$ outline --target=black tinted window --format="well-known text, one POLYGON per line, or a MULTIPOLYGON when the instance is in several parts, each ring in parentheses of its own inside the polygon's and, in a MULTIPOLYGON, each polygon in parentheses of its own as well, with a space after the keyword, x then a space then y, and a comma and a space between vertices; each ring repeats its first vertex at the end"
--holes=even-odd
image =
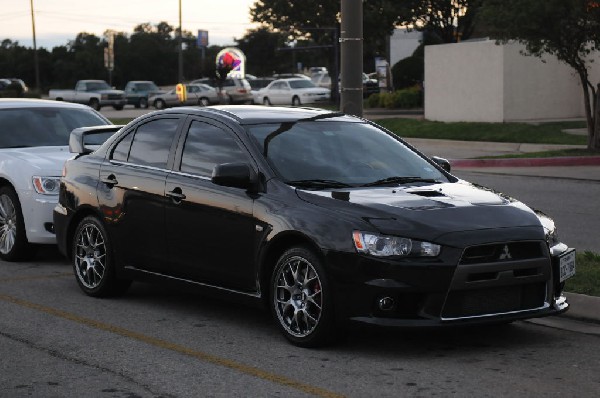
POLYGON ((133 133, 130 133, 118 143, 113 152, 112 160, 114 160, 126 162, 128 158, 129 152, 131 146, 131 142, 133 137, 133 133))
POLYGON ((144 165, 161 168, 166 168, 170 148, 177 129, 179 119, 158 119, 144 124, 138 128, 133 139, 128 160, 131 163, 144 165))
POLYGON ((205 176, 211 176, 215 165, 224 163, 243 162, 247 159, 245 152, 239 146, 233 137, 231 133, 210 124, 194 121, 190 127, 183 151, 182 159, 180 171, 205 176))

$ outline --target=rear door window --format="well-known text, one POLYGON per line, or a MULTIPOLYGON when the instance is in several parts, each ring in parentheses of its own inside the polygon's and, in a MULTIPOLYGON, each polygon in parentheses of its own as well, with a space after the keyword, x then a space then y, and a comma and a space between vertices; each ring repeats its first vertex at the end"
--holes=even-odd
POLYGON ((128 141, 133 134, 130 134, 118 143, 113 153, 113 159, 116 160, 126 161, 130 163, 164 169, 167 168, 168 158, 178 126, 179 118, 165 118, 153 120, 138 127, 135 132, 129 149, 128 141))

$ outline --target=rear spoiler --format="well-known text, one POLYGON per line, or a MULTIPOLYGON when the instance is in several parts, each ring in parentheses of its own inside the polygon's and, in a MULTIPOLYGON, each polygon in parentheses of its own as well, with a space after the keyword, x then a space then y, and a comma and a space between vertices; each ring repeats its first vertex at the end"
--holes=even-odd
POLYGON ((93 149, 87 148, 84 146, 85 137, 93 135, 105 134, 106 138, 90 145, 100 145, 113 134, 123 127, 123 125, 104 125, 100 126, 83 127, 72 130, 69 139, 69 149, 71 153, 86 154, 93 152, 93 149))

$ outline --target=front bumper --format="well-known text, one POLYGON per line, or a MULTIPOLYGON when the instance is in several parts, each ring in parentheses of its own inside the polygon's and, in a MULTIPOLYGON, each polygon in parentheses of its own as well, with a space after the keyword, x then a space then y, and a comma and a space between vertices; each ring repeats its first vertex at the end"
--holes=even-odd
POLYGON ((101 99, 100 101, 100 105, 103 106, 123 106, 127 104, 127 99, 123 98, 119 99, 101 99))
POLYGON ((338 320, 393 327, 431 327, 494 323, 554 315, 565 312, 569 306, 561 291, 564 284, 558 283, 557 257, 565 251, 566 247, 551 252, 543 240, 528 243, 539 248, 539 253, 518 259, 479 263, 468 263, 464 258, 462 249, 445 247, 441 255, 434 259, 416 259, 386 260, 350 253, 331 252, 326 255, 326 263, 333 287, 334 305, 338 320))
POLYGON ((56 244, 56 238, 54 233, 53 216, 53 210, 58 201, 58 196, 46 195, 41 195, 31 191, 19 191, 19 197, 21 204, 22 212, 25 224, 26 234, 28 242, 38 244, 56 244))

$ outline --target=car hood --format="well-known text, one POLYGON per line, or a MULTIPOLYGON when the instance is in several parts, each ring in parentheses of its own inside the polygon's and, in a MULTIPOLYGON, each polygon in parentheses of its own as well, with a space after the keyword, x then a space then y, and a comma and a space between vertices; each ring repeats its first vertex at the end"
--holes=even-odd
POLYGON ((458 234, 475 232, 482 237, 489 232, 493 237, 500 230, 504 229, 507 235, 514 234, 520 229, 523 234, 512 238, 527 239, 544 239, 544 233, 539 219, 533 210, 516 200, 486 188, 463 181, 421 186, 362 188, 339 190, 310 191, 297 189, 297 195, 304 201, 353 217, 358 217, 369 223, 383 234, 397 235, 452 245, 465 239, 458 239, 458 234))
POLYGON ((6 150, 0 150, 1 155, 16 165, 23 164, 30 168, 33 172, 37 172, 42 175, 49 176, 60 176, 62 171, 63 165, 67 159, 71 158, 74 155, 69 150, 68 146, 49 146, 45 147, 22 148, 6 150))

